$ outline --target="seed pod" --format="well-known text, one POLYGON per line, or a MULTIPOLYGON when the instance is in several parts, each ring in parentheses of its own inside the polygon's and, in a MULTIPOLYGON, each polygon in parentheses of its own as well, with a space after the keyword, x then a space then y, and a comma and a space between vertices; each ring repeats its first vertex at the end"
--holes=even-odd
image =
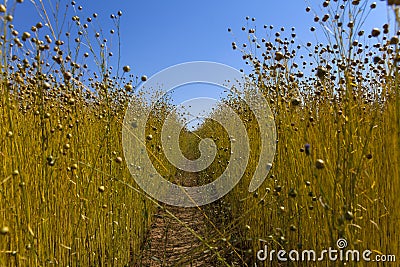
POLYGON ((3 226, 0 230, 0 234, 5 235, 9 233, 9 227, 5 226, 3 226))
POLYGON ((50 89, 51 85, 49 84, 51 83, 45 82, 44 81, 43 86, 45 89, 50 89))
POLYGON ((371 35, 374 37, 376 37, 380 35, 380 29, 378 28, 373 28, 371 32, 371 35))
POLYGON ((399 37, 397 36, 393 36, 390 41, 391 46, 392 45, 395 45, 399 43, 399 37))
POLYGON ((279 51, 275 53, 275 60, 279 61, 283 59, 284 57, 283 53, 279 51))
POLYGON ((132 84, 126 84, 125 86, 125 90, 129 92, 130 92, 134 89, 133 88, 132 84))
POLYGON ((28 32, 24 32, 22 35, 22 38, 25 42, 25 40, 30 38, 31 36, 32 35, 28 32))
POLYGON ((349 21, 347 25, 349 28, 353 28, 354 26, 354 21, 349 21))
POLYGON ((316 168, 319 169, 323 169, 325 167, 325 163, 322 159, 318 159, 316 162, 316 168))
POLYGON ((69 72, 65 72, 64 75, 63 75, 66 80, 70 80, 72 78, 72 74, 69 72))
POLYGON ((320 65, 317 69, 317 71, 316 76, 320 79, 322 79, 327 75, 328 71, 325 67, 321 66, 320 65))
POLYGON ((299 98, 294 98, 291 100, 291 104, 294 106, 296 106, 300 105, 301 101, 299 98))
POLYGON ((347 211, 344 216, 346 220, 350 221, 354 219, 354 216, 352 212, 351 211, 347 211))
POLYGON ((13 16, 9 14, 5 16, 5 20, 9 22, 11 22, 13 20, 13 16))
POLYGON ((131 69, 129 65, 127 65, 123 67, 123 71, 126 72, 130 72, 131 69))
POLYGON ((376 55, 373 59, 373 62, 376 64, 380 63, 382 61, 381 57, 377 56, 376 55))

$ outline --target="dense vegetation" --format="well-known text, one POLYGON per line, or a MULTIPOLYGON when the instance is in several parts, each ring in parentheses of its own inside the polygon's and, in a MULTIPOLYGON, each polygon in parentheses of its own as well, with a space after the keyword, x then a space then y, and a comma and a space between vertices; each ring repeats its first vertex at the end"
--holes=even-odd
MULTIPOLYGON (((372 29, 363 29, 363 23, 377 5, 368 1, 343 1, 322 1, 322 14, 314 13, 315 26, 310 31, 322 30, 328 44, 315 43, 297 44, 295 28, 276 30, 268 25, 256 30, 254 18, 246 18, 248 24, 240 30, 246 33, 248 42, 243 44, 231 43, 252 71, 249 76, 270 104, 275 119, 278 137, 275 161, 264 166, 271 169, 268 178, 256 192, 249 194, 248 185, 258 164, 260 131, 252 110, 233 94, 222 100, 239 115, 247 131, 251 153, 245 174, 233 191, 215 203, 200 207, 206 219, 208 236, 198 237, 217 256, 215 266, 253 266, 256 261, 256 252, 267 244, 270 249, 322 249, 335 246, 339 237, 347 240, 349 249, 373 250, 374 254, 392 254, 400 257, 399 211, 400 159, 399 22, 372 29)), ((52 264, 75 266, 133 266, 141 256, 144 238, 148 232, 157 203, 146 195, 134 182, 124 160, 121 138, 125 110, 137 86, 148 78, 131 75, 129 66, 112 68, 109 61, 116 56, 111 52, 108 37, 118 42, 121 12, 110 16, 116 28, 107 30, 92 25, 98 14, 79 17, 81 7, 74 3, 49 15, 44 3, 33 1, 44 20, 31 27, 29 31, 19 33, 13 24, 13 11, 21 1, 0 6, 2 21, 1 49, 0 136, 0 266, 42 266, 52 264), (67 32, 56 20, 65 16, 73 22, 67 32), (96 62, 97 71, 88 71, 88 57, 96 62), (88 46, 81 46, 82 39, 88 46)), ((198 144, 202 138, 212 138, 218 149, 214 163, 198 174, 199 183, 204 184, 219 177, 229 162, 231 153, 230 138, 225 129, 212 118, 218 115, 218 108, 198 129, 181 131, 180 144, 184 155, 191 159, 199 158, 198 144)), ((151 113, 145 133, 152 137, 144 141, 143 150, 148 152, 156 169, 169 180, 186 174, 169 163, 162 151, 161 131, 166 114, 173 110, 167 98, 151 113)), ((307 266, 296 261, 292 266, 307 266)), ((138 97, 136 105, 145 105, 138 97)))

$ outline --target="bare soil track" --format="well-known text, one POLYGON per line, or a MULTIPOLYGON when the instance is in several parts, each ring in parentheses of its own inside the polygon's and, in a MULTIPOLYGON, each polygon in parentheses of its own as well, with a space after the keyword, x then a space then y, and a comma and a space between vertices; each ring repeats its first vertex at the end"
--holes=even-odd
MULTIPOLYGON (((198 207, 191 208, 177 207, 165 205, 164 209, 160 207, 154 215, 153 222, 145 241, 142 256, 137 266, 149 267, 156 266, 212 266, 212 255, 207 248, 188 228, 192 229, 196 234, 202 237, 207 236, 206 229, 206 220, 202 211, 198 207), (167 210, 179 219, 174 218, 165 210, 167 210)), ((174 181, 185 186, 194 186, 197 182, 196 175, 194 174, 182 181, 174 181)))

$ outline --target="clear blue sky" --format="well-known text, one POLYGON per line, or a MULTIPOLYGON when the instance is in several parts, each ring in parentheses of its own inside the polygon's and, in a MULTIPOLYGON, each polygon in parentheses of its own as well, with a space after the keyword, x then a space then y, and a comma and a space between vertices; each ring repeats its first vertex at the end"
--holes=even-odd
MULTIPOLYGON (((144 75, 151 76, 165 68, 176 64, 191 61, 213 61, 229 65, 237 69, 246 68, 240 52, 232 50, 231 44, 234 40, 239 44, 247 41, 247 33, 241 31, 241 27, 246 25, 245 16, 256 17, 256 22, 249 21, 252 27, 257 26, 259 38, 264 31, 263 25, 275 25, 274 32, 285 26, 287 32, 292 27, 296 27, 298 44, 304 44, 309 41, 314 42, 324 40, 320 30, 312 34, 309 29, 312 25, 320 29, 317 23, 313 23, 313 14, 304 12, 307 6, 311 6, 322 17, 321 0, 289 0, 285 1, 255 0, 250 1, 226 0, 177 1, 153 0, 140 1, 114 0, 96 0, 88 1, 76 0, 76 8, 81 4, 84 10, 76 12, 83 20, 95 12, 99 14, 98 19, 106 33, 114 27, 109 14, 116 14, 120 9, 123 13, 121 18, 122 48, 121 53, 122 65, 130 65, 133 73, 139 76, 144 75), (233 34, 228 32, 228 28, 232 29, 233 34)), ((30 1, 26 0, 23 4, 18 5, 15 14, 15 23, 20 33, 31 28, 39 19, 30 1)), ((365 26, 367 32, 374 27, 381 27, 387 20, 387 11, 386 2, 377 1, 378 6, 370 17, 365 26)), ((218 94, 210 94, 211 88, 204 88, 204 94, 198 92, 186 93, 181 91, 175 96, 176 104, 193 97, 218 97, 218 94)), ((117 47, 113 47, 114 55, 117 51, 117 47)), ((71 2, 62 0, 63 5, 71 2)), ((67 21, 71 23, 70 16, 67 21)))

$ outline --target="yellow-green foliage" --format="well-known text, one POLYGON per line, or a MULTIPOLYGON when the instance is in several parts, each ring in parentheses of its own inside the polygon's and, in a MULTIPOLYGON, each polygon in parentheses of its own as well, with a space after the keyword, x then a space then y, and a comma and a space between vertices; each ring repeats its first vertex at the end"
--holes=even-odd
MULTIPOLYGON (((399 255, 400 234, 398 228, 400 202, 398 198, 400 186, 400 105, 398 63, 398 38, 377 46, 379 52, 368 53, 348 51, 326 55, 327 48, 323 45, 315 46, 314 56, 319 64, 312 70, 316 73, 302 80, 304 74, 293 66, 294 57, 290 57, 289 40, 286 44, 279 38, 267 40, 257 38, 255 30, 249 28, 249 50, 243 50, 243 59, 254 68, 253 79, 268 100, 274 113, 278 136, 275 160, 267 179, 259 190, 253 194, 248 193, 248 186, 258 162, 260 133, 252 112, 242 105, 232 104, 239 101, 233 97, 227 101, 240 116, 247 129, 251 148, 251 155, 246 172, 241 181, 221 202, 230 212, 226 215, 231 222, 224 222, 225 238, 230 238, 232 245, 216 242, 230 254, 235 246, 242 260, 253 266, 256 259, 256 252, 267 244, 270 250, 313 249, 320 251, 329 247, 336 248, 336 240, 344 237, 349 243, 347 249, 372 250, 378 253, 399 255)), ((209 119, 196 133, 200 136, 213 137, 220 149, 216 161, 226 162, 230 155, 229 141, 222 126, 209 119)), ((216 179, 227 165, 215 162, 202 175, 208 181, 216 179)), ((339 50, 349 42, 351 47, 356 34, 351 30, 349 40, 344 40, 342 33, 335 33, 336 42, 329 44, 332 49, 336 44, 339 50)), ((346 10, 352 14, 358 10, 347 3, 346 10)), ((268 167, 269 162, 262 162, 264 168, 268 167)), ((233 48, 238 49, 234 42, 233 48)))
MULTIPOLYGON (((309 99, 301 106, 295 106, 290 102, 280 98, 275 106, 278 138, 276 157, 269 175, 262 187, 254 194, 248 193, 248 186, 258 161, 256 141, 259 134, 254 120, 247 124, 249 139, 253 140, 252 153, 246 173, 239 184, 222 200, 231 211, 232 222, 225 225, 226 237, 235 236, 238 250, 251 249, 242 258, 249 257, 250 261, 254 260, 259 249, 264 248, 264 239, 270 249, 322 249, 336 246, 336 240, 343 237, 349 242, 348 249, 369 249, 388 254, 399 255, 400 251, 397 245, 400 241, 398 228, 400 203, 398 197, 400 186, 399 110, 397 82, 392 80, 384 88, 387 92, 387 99, 382 103, 349 96, 342 102, 333 102, 325 98, 309 99), (306 151, 308 144, 310 148, 309 155, 306 151)), ((217 147, 227 148, 227 152, 220 150, 216 160, 225 163, 229 156, 229 142, 223 128, 210 120, 198 130, 199 135, 216 138, 217 147)), ((213 180, 221 174, 226 165, 214 162, 203 174, 207 181, 213 180)), ((237 109, 244 119, 253 118, 252 113, 237 109)), ((356 90, 348 86, 347 91, 356 90)), ((227 246, 228 252, 233 249, 227 246)), ((263 163, 267 167, 267 162, 263 163)))
MULTIPOLYGON (((60 103, 54 99, 48 101, 42 106, 34 105, 26 113, 20 110, 17 96, 7 92, 11 87, 2 82, 1 133, 2 139, 1 146, 0 225, 9 228, 9 232, 0 236, 0 266, 34 266, 51 264, 91 266, 89 265, 112 264, 121 265, 129 262, 133 255, 139 255, 140 243, 148 226, 152 208, 144 197, 126 186, 121 182, 134 183, 123 161, 120 133, 121 129, 120 116, 114 115, 108 117, 98 108, 86 106, 79 101, 67 105, 71 112, 61 111, 60 103)), ((40 87, 31 90, 39 91, 40 87)), ((108 109, 103 107, 106 114, 108 109)))
MULTIPOLYGON (((81 82, 87 66, 77 61, 81 46, 65 46, 63 41, 58 40, 55 31, 46 36, 40 31, 44 24, 53 25, 52 21, 39 22, 28 32, 23 33, 20 41, 11 38, 11 18, 2 21, 3 38, 1 43, 0 118, 0 266, 45 266, 51 264, 70 266, 126 265, 140 257, 143 239, 147 232, 154 207, 147 197, 134 187, 135 183, 125 164, 121 141, 122 122, 129 95, 135 83, 135 79, 110 78, 107 58, 108 48, 100 43, 98 48, 92 47, 88 38, 89 52, 86 57, 94 57, 100 72, 88 80, 81 82)), ((161 128, 157 118, 149 117, 149 124, 161 128)), ((2 5, 2 12, 12 16, 11 1, 9 9, 2 5)), ((78 23, 84 37, 88 37, 90 33, 78 23)), ((42 13, 51 18, 43 8, 42 13)), ((125 67, 124 71, 128 72, 130 67, 125 67)))
MULTIPOLYGON (((317 64, 302 73, 294 64, 294 44, 267 33, 269 40, 257 38, 255 29, 249 29, 248 50, 242 50, 244 60, 254 68, 250 76, 268 101, 274 114, 278 136, 275 160, 264 184, 254 194, 247 191, 258 162, 261 134, 254 115, 248 106, 232 95, 224 100, 239 116, 247 130, 251 154, 245 173, 238 185, 222 199, 203 208, 210 236, 200 238, 222 263, 253 266, 257 251, 267 244, 270 249, 325 249, 335 247, 337 238, 346 238, 351 249, 369 249, 377 253, 400 255, 399 245, 400 137, 399 44, 397 35, 368 50, 365 45, 354 44, 355 38, 364 35, 355 32, 354 21, 345 34, 339 30, 338 20, 332 21, 328 28, 334 30, 329 47, 321 44, 306 46, 317 64), (331 48, 339 53, 330 53, 331 48)), ((81 49, 78 45, 74 51, 60 42, 48 42, 48 38, 56 39, 56 34, 45 38, 35 31, 31 49, 36 56, 25 61, 22 41, 11 41, 10 21, 3 20, 2 25, 6 39, 1 41, 0 123, 0 266, 46 266, 52 264, 75 266, 130 265, 141 256, 144 238, 150 225, 155 205, 136 186, 124 162, 121 135, 124 113, 135 83, 135 78, 110 78, 111 69, 107 65, 108 49, 98 40, 99 48, 90 47, 91 56, 99 51, 96 61, 100 72, 85 83, 78 80, 86 73, 75 62, 81 49), (49 57, 57 63, 56 71, 50 71, 46 64, 49 57)), ((214 162, 199 174, 200 183, 204 184, 219 177, 227 167, 231 151, 230 137, 224 127, 210 117, 195 131, 181 130, 180 145, 183 154, 190 159, 199 159, 199 143, 202 138, 210 138, 216 143, 217 153, 214 162)), ((166 178, 172 180, 178 175, 187 176, 169 163, 162 151, 161 130, 167 114, 172 109, 167 100, 154 109, 147 122, 146 133, 147 139, 140 150, 131 153, 148 153, 155 169, 166 178)), ((355 18, 358 11, 367 8, 365 1, 345 1, 345 7, 339 15, 355 18)), ((90 34, 77 23, 84 37, 90 34)), ((309 266, 309 263, 294 263, 294 266, 309 266)), ((262 162, 264 168, 271 167, 269 162, 262 162)), ((135 161, 135 154, 129 154, 130 160, 135 161)), ((124 75, 131 69, 126 65, 124 75)), ((216 109, 213 115, 217 116, 220 110, 216 109)))

